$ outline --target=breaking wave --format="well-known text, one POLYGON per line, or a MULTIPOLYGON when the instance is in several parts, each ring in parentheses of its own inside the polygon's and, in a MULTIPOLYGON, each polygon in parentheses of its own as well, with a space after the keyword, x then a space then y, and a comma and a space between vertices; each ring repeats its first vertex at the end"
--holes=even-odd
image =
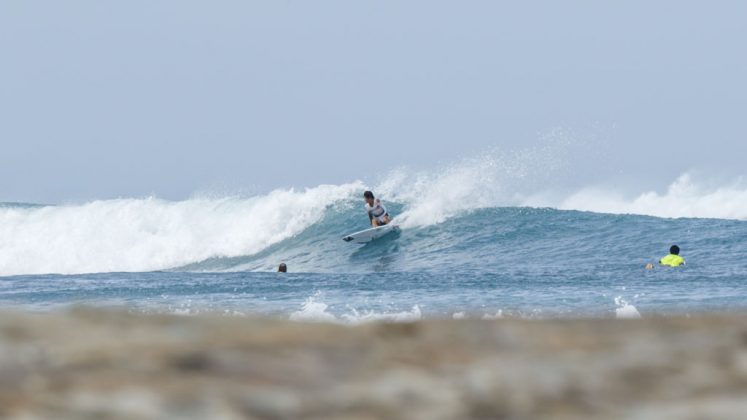
MULTIPOLYGON (((252 197, 196 198, 173 202, 152 197, 94 201, 80 204, 52 205, 0 204, 0 275, 57 273, 134 272, 176 269, 195 270, 268 270, 279 260, 292 258, 297 268, 311 271, 346 270, 345 263, 368 252, 342 247, 338 240, 343 234, 366 227, 367 219, 361 208, 360 194, 368 185, 357 181, 340 185, 324 185, 303 190, 283 189, 252 197)), ((555 150, 530 150, 511 154, 489 153, 479 158, 469 159, 431 171, 395 170, 371 188, 390 206, 396 222, 406 230, 422 232, 410 240, 423 242, 411 249, 419 250, 444 245, 435 243, 427 228, 450 220, 483 217, 468 223, 470 230, 502 222, 501 217, 531 217, 532 213, 516 210, 527 207, 615 214, 628 214, 673 218, 692 218, 747 219, 747 187, 740 178, 726 185, 710 186, 684 173, 663 192, 644 192, 630 196, 615 191, 588 188, 568 193, 561 199, 548 199, 545 189, 553 170, 563 167, 563 160, 555 150)), ((458 250, 466 254, 480 252, 468 247, 458 250)))

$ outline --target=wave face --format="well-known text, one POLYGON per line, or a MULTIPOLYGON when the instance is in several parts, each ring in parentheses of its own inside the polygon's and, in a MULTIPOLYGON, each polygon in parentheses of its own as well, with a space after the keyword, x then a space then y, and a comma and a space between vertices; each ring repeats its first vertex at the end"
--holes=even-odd
POLYGON ((631 197, 587 188, 552 201, 541 187, 546 183, 526 175, 536 172, 536 166, 551 167, 556 163, 539 152, 523 156, 489 157, 465 161, 433 172, 394 171, 372 189, 383 198, 403 230, 399 236, 391 236, 369 246, 356 247, 339 240, 345 234, 368 227, 360 196, 366 187, 363 182, 320 186, 300 191, 283 189, 255 197, 195 198, 175 203, 155 198, 104 200, 75 205, 44 206, 21 204, 0 204, 0 276, 53 273, 68 274, 112 272, 187 271, 271 271, 283 260, 296 271, 330 273, 498 270, 529 264, 555 264, 560 267, 586 266, 590 256, 611 253, 637 263, 664 253, 671 242, 678 242, 684 248, 719 256, 733 252, 718 242, 703 243, 718 234, 728 238, 743 230, 743 223, 723 221, 747 219, 747 190, 739 180, 727 185, 708 188, 685 173, 664 193, 646 192, 631 197), (722 220, 703 221, 655 219, 624 214, 670 218, 713 218, 722 220))

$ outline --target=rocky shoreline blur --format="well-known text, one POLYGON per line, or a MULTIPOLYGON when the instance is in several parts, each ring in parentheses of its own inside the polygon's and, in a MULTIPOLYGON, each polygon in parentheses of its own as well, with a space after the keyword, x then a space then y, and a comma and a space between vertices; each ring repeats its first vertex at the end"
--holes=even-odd
POLYGON ((38 314, 8 311, 0 316, 0 419, 526 419, 744 419, 747 414, 747 315, 631 320, 441 320, 348 326, 207 315, 184 317, 79 309, 73 311, 38 314))

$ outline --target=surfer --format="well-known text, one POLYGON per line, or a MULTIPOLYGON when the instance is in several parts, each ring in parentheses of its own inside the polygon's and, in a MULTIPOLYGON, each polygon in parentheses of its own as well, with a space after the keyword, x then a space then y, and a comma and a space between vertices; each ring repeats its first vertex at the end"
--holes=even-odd
MULTIPOLYGON (((681 249, 676 245, 672 245, 670 248, 670 254, 660 259, 659 263, 661 266, 678 267, 686 264, 684 258, 679 255, 681 249)), ((650 263, 646 265, 646 269, 653 269, 654 265, 650 263)))
POLYGON ((686 263, 683 257, 679 256, 680 248, 676 245, 672 245, 670 248, 670 254, 660 259, 659 264, 664 266, 677 267, 686 263))
POLYGON ((365 208, 368 214, 372 226, 376 227, 385 225, 389 223, 391 219, 386 209, 379 199, 376 199, 371 191, 364 191, 364 198, 366 203, 365 208))

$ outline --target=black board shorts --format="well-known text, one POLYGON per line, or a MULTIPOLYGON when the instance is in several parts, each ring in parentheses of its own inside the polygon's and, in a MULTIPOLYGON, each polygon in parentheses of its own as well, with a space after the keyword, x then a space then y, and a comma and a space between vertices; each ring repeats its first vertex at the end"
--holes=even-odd
MULTIPOLYGON (((378 226, 383 226, 388 224, 388 222, 384 221, 383 221, 376 219, 378 223, 378 226)), ((389 215, 390 214, 386 213, 381 217, 389 217, 389 215)))

